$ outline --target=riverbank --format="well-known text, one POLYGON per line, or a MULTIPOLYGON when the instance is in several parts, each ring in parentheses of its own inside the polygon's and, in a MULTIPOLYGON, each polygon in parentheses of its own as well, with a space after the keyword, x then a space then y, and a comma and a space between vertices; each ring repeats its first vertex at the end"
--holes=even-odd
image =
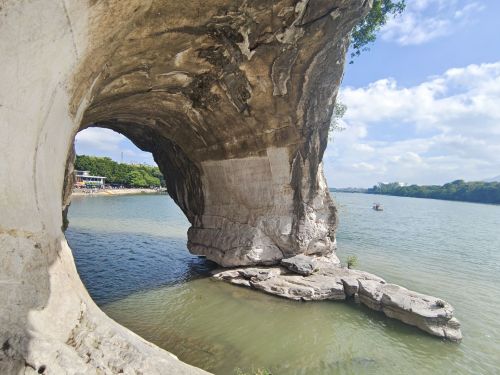
POLYGON ((71 196, 110 196, 117 195, 121 196, 121 195, 144 194, 166 194, 166 190, 162 190, 147 188, 125 188, 121 189, 74 189, 71 196))
POLYGON ((457 180, 440 186, 436 185, 401 185, 397 183, 380 184, 370 189, 366 189, 365 193, 372 194, 419 198, 435 199, 453 201, 458 201, 488 204, 500 204, 500 182, 490 182, 476 181, 466 182, 462 180, 457 180))

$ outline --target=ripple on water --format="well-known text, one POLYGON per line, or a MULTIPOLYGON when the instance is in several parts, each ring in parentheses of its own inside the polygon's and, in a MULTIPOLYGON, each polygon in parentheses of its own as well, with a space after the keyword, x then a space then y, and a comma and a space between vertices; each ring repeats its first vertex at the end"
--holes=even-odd
POLYGON ((179 356, 182 360, 218 374, 233 374, 236 367, 244 369, 269 368, 276 374, 496 374, 500 365, 499 323, 500 297, 500 239, 497 229, 500 225, 500 207, 456 202, 377 196, 386 209, 381 213, 370 210, 374 196, 359 194, 335 194, 340 203, 339 254, 342 259, 356 253, 360 262, 359 267, 421 292, 438 295, 452 303, 463 326, 464 340, 460 345, 444 342, 366 308, 352 304, 331 302, 296 303, 205 278, 213 264, 188 253, 185 246, 188 223, 173 202, 166 196, 98 197, 81 199, 72 204, 67 237, 74 252, 78 270, 91 295, 110 316, 147 339, 179 356))

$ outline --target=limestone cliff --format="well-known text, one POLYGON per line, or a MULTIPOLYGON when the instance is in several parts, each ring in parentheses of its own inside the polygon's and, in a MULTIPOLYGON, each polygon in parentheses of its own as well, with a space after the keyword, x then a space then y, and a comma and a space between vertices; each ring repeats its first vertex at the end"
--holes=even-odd
MULTIPOLYGON (((224 1, 184 2, 159 1, 139 6, 126 2, 113 9, 125 22, 108 17, 91 28, 91 35, 96 37, 95 47, 83 61, 75 77, 74 107, 79 106, 84 94, 90 98, 83 115, 82 127, 93 126, 107 127, 124 134, 142 149, 151 152, 166 177, 169 192, 191 222, 188 246, 193 253, 204 255, 224 266, 270 264, 297 253, 329 254, 333 251, 336 211, 328 193, 321 168, 321 159, 326 146, 332 107, 342 75, 349 31, 368 6, 360 1, 224 1)), ((111 12, 103 5, 96 5, 96 11, 103 14, 111 12)))
POLYGON ((169 192, 191 222, 188 247, 193 253, 205 255, 223 265, 273 264, 296 253, 332 255, 335 239, 336 210, 329 196, 321 166, 332 108, 342 75, 349 30, 369 8, 370 0, 260 0, 246 1, 212 0, 106 0, 36 0, 28 1, 0 0, 0 204, 0 301, 0 373, 176 373, 201 373, 113 322, 94 305, 80 281, 63 234, 61 210, 67 207, 69 186, 64 173, 71 171, 72 142, 77 131, 90 126, 106 127, 123 133, 142 149, 152 152, 167 180, 169 192))

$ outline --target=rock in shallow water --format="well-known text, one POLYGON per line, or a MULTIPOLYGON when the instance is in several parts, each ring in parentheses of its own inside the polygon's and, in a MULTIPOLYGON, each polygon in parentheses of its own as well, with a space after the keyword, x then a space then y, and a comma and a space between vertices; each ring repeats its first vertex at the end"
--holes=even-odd
POLYGON ((378 311, 382 311, 387 316, 417 327, 433 335, 445 338, 454 341, 460 341, 462 338, 459 321, 453 317, 454 309, 449 303, 435 297, 426 295, 412 291, 398 285, 378 283, 370 280, 359 280, 359 296, 360 302, 373 309, 378 311))
POLYGON ((285 259, 281 259, 281 265, 293 272, 306 276, 313 274, 314 272, 318 270, 318 264, 314 257, 307 256, 303 254, 301 254, 285 259))
POLYGON ((312 269, 308 265, 316 265, 317 259, 302 259, 284 263, 290 268, 278 267, 265 267, 239 268, 227 270, 216 270, 212 273, 214 278, 235 284, 253 288, 278 296, 294 300, 310 301, 319 300, 342 300, 359 297, 359 301, 371 309, 382 312, 389 317, 419 328, 433 335, 453 341, 460 341, 462 337, 459 321, 453 317, 454 309, 450 304, 435 297, 429 296, 415 292, 394 284, 388 284, 380 277, 363 271, 344 268, 331 263, 315 269, 315 273, 304 276, 298 273, 312 269), (289 272, 297 268, 296 273, 289 272))
POLYGON ((251 282, 251 286, 268 293, 291 299, 308 301, 315 300, 345 300, 345 296, 342 283, 329 277, 324 275, 316 274, 306 277, 294 274, 285 274, 262 281, 251 282))

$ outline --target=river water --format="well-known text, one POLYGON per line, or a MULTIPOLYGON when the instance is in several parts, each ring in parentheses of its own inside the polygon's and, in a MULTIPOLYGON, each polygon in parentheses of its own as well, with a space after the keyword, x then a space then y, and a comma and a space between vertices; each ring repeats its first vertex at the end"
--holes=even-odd
POLYGON ((358 256, 358 267, 415 290, 445 299, 456 308, 456 316, 462 323, 464 339, 461 344, 445 342, 353 303, 333 302, 294 302, 212 280, 206 276, 215 264, 189 254, 185 245, 188 222, 169 197, 162 195, 99 197, 74 197, 69 213, 70 225, 66 235, 73 251, 80 276, 93 298, 109 316, 148 340, 175 354, 184 361, 220 375, 235 374, 237 368, 250 373, 259 369, 270 369, 274 375, 395 374, 500 374, 500 206, 399 197, 336 193, 334 197, 339 207, 338 254, 343 261, 350 255, 358 256), (370 209, 374 199, 383 204, 385 210, 379 213, 370 209))

